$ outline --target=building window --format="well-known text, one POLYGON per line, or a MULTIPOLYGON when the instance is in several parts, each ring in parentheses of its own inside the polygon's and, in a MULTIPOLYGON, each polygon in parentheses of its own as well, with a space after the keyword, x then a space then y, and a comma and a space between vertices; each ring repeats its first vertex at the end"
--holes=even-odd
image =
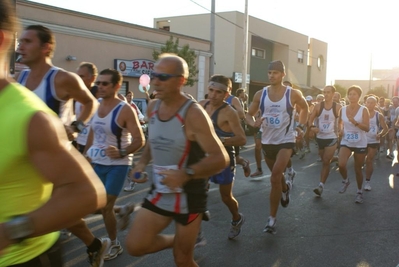
POLYGON ((302 50, 298 50, 298 63, 304 63, 304 51, 302 50))
POLYGON ((129 90, 129 82, 127 81, 123 81, 118 93, 122 94, 123 96, 127 96, 126 95, 129 90))
POLYGON ((256 48, 252 48, 252 56, 255 57, 264 59, 265 57, 265 50, 256 48))
POLYGON ((324 59, 322 55, 320 55, 317 59, 317 66, 320 71, 323 70, 324 66, 324 59))

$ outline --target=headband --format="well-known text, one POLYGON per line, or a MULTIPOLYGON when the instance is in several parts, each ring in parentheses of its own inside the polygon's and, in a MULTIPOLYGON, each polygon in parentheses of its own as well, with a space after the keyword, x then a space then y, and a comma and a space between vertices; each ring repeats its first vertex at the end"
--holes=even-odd
POLYGON ((208 89, 209 87, 213 87, 215 88, 223 91, 227 91, 228 87, 227 86, 223 84, 218 82, 210 81, 208 85, 208 89))

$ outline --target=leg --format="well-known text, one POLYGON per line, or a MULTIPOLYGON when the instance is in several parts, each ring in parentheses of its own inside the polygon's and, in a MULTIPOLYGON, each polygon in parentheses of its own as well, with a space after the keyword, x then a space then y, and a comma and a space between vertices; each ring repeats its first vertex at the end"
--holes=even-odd
POLYGON ((324 148, 322 154, 321 153, 322 159, 322 164, 323 162, 322 168, 320 180, 324 185, 328 177, 330 170, 330 164, 335 152, 337 146, 335 143, 335 145, 327 147, 324 148))
POLYGON ((202 213, 196 219, 187 225, 183 225, 179 223, 176 223, 176 232, 173 245, 173 251, 176 267, 198 267, 197 263, 194 260, 194 247, 196 240, 197 236, 199 232, 202 219, 202 213))
POLYGON ((358 189, 359 190, 361 191, 363 182, 363 178, 362 167, 363 166, 366 155, 366 153, 354 153, 354 166, 356 177, 356 178, 358 189))
POLYGON ((76 224, 68 228, 69 231, 81 240, 83 241, 83 242, 86 246, 90 246, 94 240, 96 238, 95 237, 91 232, 87 226, 86 222, 82 219, 76 224))
MULTIPOLYGON (((140 208, 142 209, 138 210, 126 239, 126 248, 129 254, 137 257, 156 252, 169 248, 173 248, 174 235, 163 235, 159 233, 167 227, 171 223, 172 219, 171 217, 167 217, 156 213, 145 208, 140 208)), ((196 232, 195 237, 196 237, 197 233, 196 232)))
POLYGON ((108 235, 111 240, 112 241, 116 240, 117 236, 116 218, 115 215, 114 211, 114 207, 117 197, 118 196, 111 195, 107 195, 107 202, 106 206, 102 209, 102 213, 105 225, 108 235))
POLYGON ((235 221, 239 220, 240 219, 240 215, 238 212, 238 203, 236 199, 234 197, 232 193, 232 191, 233 183, 229 184, 223 184, 219 185, 219 189, 220 193, 223 203, 227 206, 229 210, 232 215, 232 220, 235 221))
POLYGON ((263 174, 261 162, 262 158, 262 147, 261 140, 262 139, 258 138, 258 133, 254 135, 255 147, 254 151, 255 155, 257 170, 255 173, 251 174, 251 177, 255 177, 263 174))
POLYGON ((347 162, 352 153, 350 149, 346 147, 342 146, 341 146, 339 151, 339 155, 338 160, 339 171, 343 179, 346 180, 347 178, 347 162))
POLYGON ((370 181, 373 171, 373 162, 375 155, 377 152, 377 148, 368 147, 368 149, 366 159, 366 181, 370 181))

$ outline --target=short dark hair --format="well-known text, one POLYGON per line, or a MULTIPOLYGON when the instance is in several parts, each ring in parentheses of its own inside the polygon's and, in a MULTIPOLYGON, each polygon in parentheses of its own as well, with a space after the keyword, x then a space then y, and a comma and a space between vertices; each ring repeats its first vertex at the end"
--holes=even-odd
POLYGON ((3 30, 11 32, 16 32, 17 25, 17 21, 15 9, 12 6, 9 0, 0 0, 0 30, 3 30))
POLYGON ((118 84, 121 85, 123 80, 123 78, 120 72, 114 69, 112 69, 108 68, 103 70, 98 74, 103 75, 111 75, 111 81, 114 85, 118 84))
POLYGON ((86 67, 91 75, 97 77, 98 75, 98 70, 97 68, 93 63, 89 62, 82 62, 79 66, 79 68, 86 67))
POLYGON ((284 85, 288 85, 288 86, 292 87, 292 83, 289 81, 284 81, 283 83, 284 85))
POLYGON ((25 28, 25 30, 33 30, 36 32, 37 36, 41 43, 42 44, 43 44, 47 43, 51 45, 51 52, 46 56, 51 56, 54 54, 55 48, 56 43, 54 34, 52 32, 50 29, 44 26, 40 25, 30 25, 25 28))
POLYGON ((348 96, 351 91, 355 91, 359 96, 359 98, 362 94, 362 90, 361 87, 357 85, 355 85, 351 86, 349 89, 348 87, 347 95, 348 93, 348 96))
POLYGON ((334 85, 328 85, 324 87, 327 88, 327 87, 332 89, 332 93, 335 93, 336 91, 336 89, 334 85))
POLYGON ((245 92, 245 89, 244 88, 240 88, 236 90, 236 96, 237 98, 240 94, 245 92))

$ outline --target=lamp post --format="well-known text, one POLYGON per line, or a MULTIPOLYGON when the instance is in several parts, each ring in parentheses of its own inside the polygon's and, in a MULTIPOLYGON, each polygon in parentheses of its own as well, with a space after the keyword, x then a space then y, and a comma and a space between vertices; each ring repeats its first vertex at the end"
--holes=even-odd
POLYGON ((248 54, 248 17, 249 19, 248 12, 248 0, 245 0, 245 9, 243 31, 244 36, 243 51, 242 73, 242 88, 246 88, 247 84, 247 74, 248 54))

